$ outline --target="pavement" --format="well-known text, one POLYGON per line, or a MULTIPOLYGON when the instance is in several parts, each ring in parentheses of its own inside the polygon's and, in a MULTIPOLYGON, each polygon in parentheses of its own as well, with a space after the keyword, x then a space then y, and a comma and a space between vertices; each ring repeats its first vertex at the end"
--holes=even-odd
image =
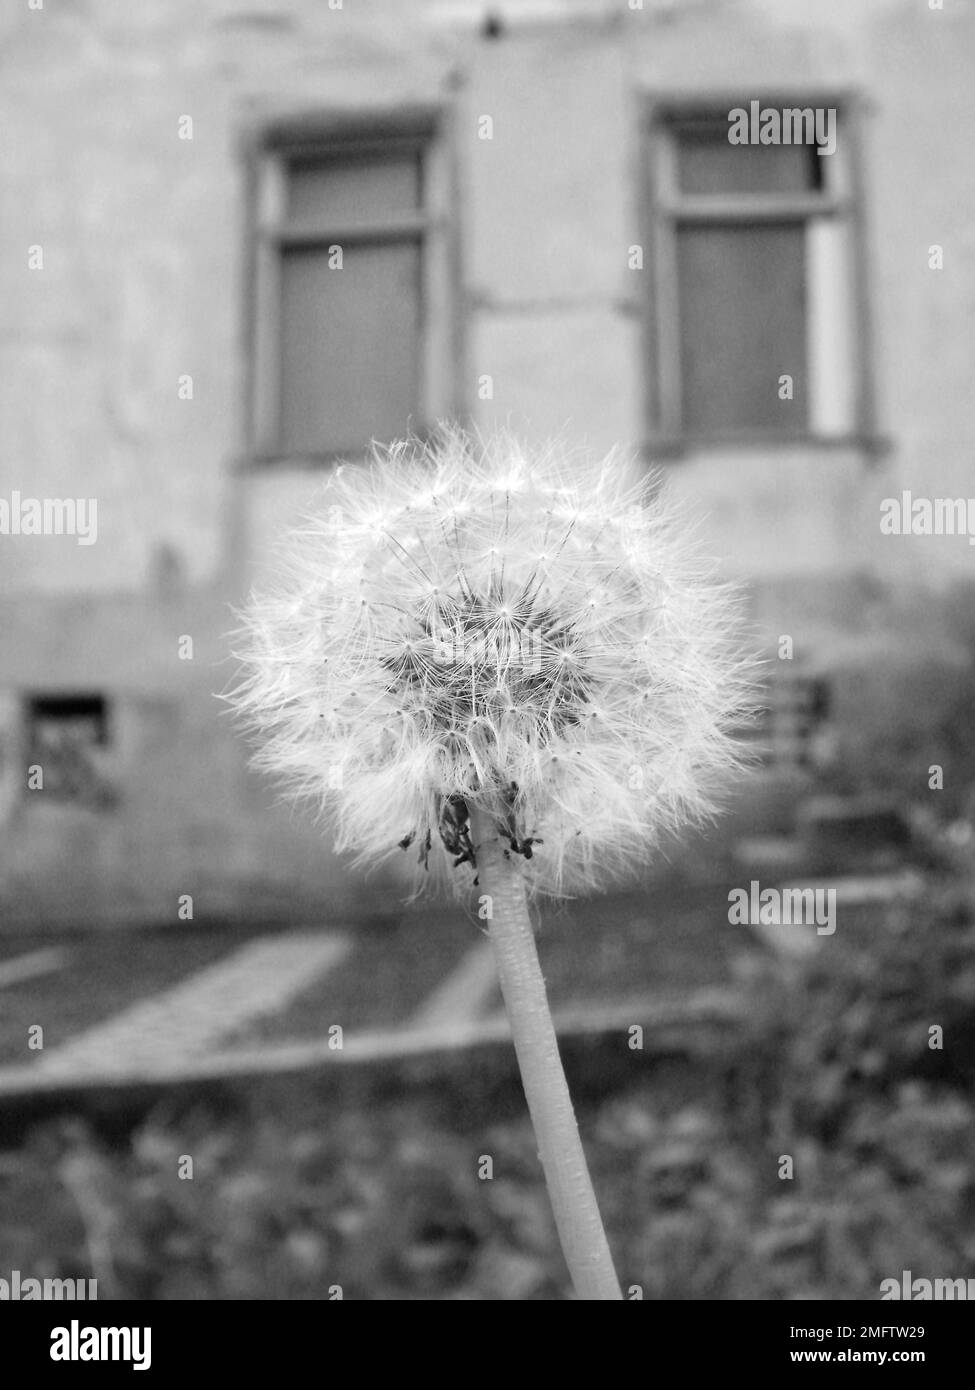
POLYGON ((277 1012, 312 981, 320 981, 351 951, 352 941, 347 934, 296 931, 257 939, 226 958, 192 975, 188 980, 143 1000, 99 1025, 77 1034, 62 1046, 39 1054, 36 1070, 63 1078, 95 1073, 155 1071, 163 1062, 177 1069, 192 1062, 248 1021, 277 1012))
MULTIPOLYGON (((167 969, 142 973, 137 988, 125 972, 127 951, 134 970, 147 949, 135 932, 112 944, 121 981, 129 986, 124 1008, 114 981, 88 1016, 77 1010, 86 989, 81 967, 107 943, 56 944, 7 955, 0 962, 0 1020, 7 1001, 20 1000, 13 1035, 24 1040, 28 1019, 50 1018, 40 1051, 17 1041, 11 1064, 0 1067, 0 1097, 100 1086, 287 1071, 343 1061, 369 1061, 508 1040, 508 1033, 489 944, 481 931, 451 920, 447 930, 422 917, 378 933, 347 924, 253 933, 244 941, 230 933, 206 946, 213 956, 186 960, 188 973, 173 981, 169 957, 185 947, 170 943, 167 969), (69 998, 80 1023, 58 1033, 54 1026, 69 998), (374 999, 384 993, 400 1003, 376 1014, 374 999), (33 1003, 29 992, 42 984, 47 992, 33 1003)), ((728 926, 726 887, 700 887, 595 901, 540 933, 540 948, 557 1026, 562 1033, 622 1031, 640 1023, 651 1042, 737 1026, 742 1016, 734 963, 749 951, 768 958, 795 956, 797 932, 765 927, 747 933, 728 926)), ((918 885, 893 877, 817 881, 816 888, 837 887, 842 897, 878 906, 918 885)), ((822 948, 820 936, 804 927, 802 956, 822 948)))

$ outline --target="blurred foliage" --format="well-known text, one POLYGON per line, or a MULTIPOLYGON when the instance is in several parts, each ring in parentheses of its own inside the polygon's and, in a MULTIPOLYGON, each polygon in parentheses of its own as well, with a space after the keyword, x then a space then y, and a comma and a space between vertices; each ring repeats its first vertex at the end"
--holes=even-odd
POLYGON ((831 677, 833 757, 823 779, 829 790, 850 794, 874 790, 907 804, 936 806, 940 820, 975 816, 975 612, 975 584, 968 582, 939 597, 934 609, 901 614, 898 622, 885 634, 889 657, 880 661, 872 655, 851 662, 831 677), (934 764, 944 768, 944 786, 932 795, 928 771, 934 764))
MULTIPOLYGON (((639 1284, 646 1298, 877 1299, 881 1280, 907 1270, 930 1277, 967 1277, 975 1260, 975 1102, 975 944, 971 884, 960 870, 963 854, 953 872, 932 874, 928 900, 893 906, 869 931, 845 920, 802 972, 743 960, 740 984, 750 1002, 748 1031, 732 1055, 714 1060, 715 1085, 694 1084, 695 1069, 635 1055, 632 1079, 578 1105, 581 1123, 624 1288, 639 1284), (928 1047, 931 1026, 944 1028, 943 1050, 928 1047), (779 1177, 785 1155, 792 1159, 794 1177, 779 1177)), ((21 1148, 0 1156, 0 1268, 51 1276, 99 1278, 99 1297, 323 1299, 338 1284, 345 1298, 526 1300, 570 1297, 530 1130, 515 1101, 483 1116, 452 1102, 435 1077, 380 1101, 320 1096, 310 1084, 280 1082, 273 1107, 264 1089, 243 1103, 178 1108, 172 1098, 113 1143, 80 1119, 51 1121, 33 1128, 21 1148), (178 1177, 181 1154, 193 1158, 193 1180, 178 1177), (493 1159, 493 1179, 477 1178, 482 1154, 493 1159)))

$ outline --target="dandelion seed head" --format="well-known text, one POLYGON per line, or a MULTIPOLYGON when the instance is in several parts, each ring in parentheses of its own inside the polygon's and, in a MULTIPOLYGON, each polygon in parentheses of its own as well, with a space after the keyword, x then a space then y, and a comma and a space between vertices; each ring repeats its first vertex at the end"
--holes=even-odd
POLYGON ((337 847, 370 864, 407 851, 415 859, 419 886, 428 883, 466 891, 475 871, 444 828, 445 809, 483 808, 515 848, 531 846, 516 858, 532 895, 590 891, 639 868, 663 836, 713 813, 720 788, 743 760, 734 732, 753 707, 753 667, 741 650, 738 594, 716 581, 653 477, 636 478, 618 453, 596 464, 551 447, 533 455, 505 435, 477 443, 457 429, 445 429, 427 446, 406 441, 376 451, 370 464, 336 470, 325 484, 321 506, 287 541, 281 571, 270 589, 252 597, 243 617, 240 680, 228 697, 255 739, 255 764, 278 776, 294 795, 314 800, 335 827, 337 847))

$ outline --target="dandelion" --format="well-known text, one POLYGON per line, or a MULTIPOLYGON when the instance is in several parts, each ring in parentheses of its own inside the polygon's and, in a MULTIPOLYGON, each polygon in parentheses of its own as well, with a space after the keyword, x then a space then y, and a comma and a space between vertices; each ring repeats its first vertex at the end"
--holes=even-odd
POLYGON ((687 528, 651 477, 635 478, 618 451, 596 464, 552 446, 532 454, 507 435, 482 443, 449 428, 428 445, 410 440, 378 451, 370 465, 338 468, 325 485, 322 506, 289 538, 275 590, 253 598, 245 616, 242 680, 229 697, 259 742, 255 762, 316 803, 336 830, 336 845, 369 865, 405 853, 412 857, 417 892, 430 885, 463 894, 475 887, 488 925, 562 1244, 580 1298, 620 1298, 562 1071, 527 911, 529 900, 593 890, 639 869, 663 837, 714 812, 717 793, 742 760, 733 732, 750 706, 751 672, 739 651, 736 593, 716 581, 688 542, 687 528))

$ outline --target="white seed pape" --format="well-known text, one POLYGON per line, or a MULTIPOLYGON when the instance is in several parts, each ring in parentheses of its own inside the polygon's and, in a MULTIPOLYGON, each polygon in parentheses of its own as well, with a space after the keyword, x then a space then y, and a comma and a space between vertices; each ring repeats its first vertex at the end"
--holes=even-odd
POLYGON ((243 676, 229 697, 256 738, 255 764, 279 776, 294 795, 313 798, 333 824, 338 845, 369 865, 405 851, 417 863, 417 880, 467 891, 474 876, 441 835, 446 806, 480 805, 493 812, 534 895, 588 891, 642 865, 662 836, 711 813, 716 792, 742 760, 734 734, 751 709, 753 665, 742 653, 737 592, 715 581, 682 520, 660 495, 659 478, 639 475, 619 452, 595 463, 554 446, 531 453, 507 436, 476 442, 457 429, 444 429, 430 444, 410 441, 376 451, 370 464, 342 466, 325 482, 321 504, 285 542, 276 582, 248 603, 240 652, 243 676))

